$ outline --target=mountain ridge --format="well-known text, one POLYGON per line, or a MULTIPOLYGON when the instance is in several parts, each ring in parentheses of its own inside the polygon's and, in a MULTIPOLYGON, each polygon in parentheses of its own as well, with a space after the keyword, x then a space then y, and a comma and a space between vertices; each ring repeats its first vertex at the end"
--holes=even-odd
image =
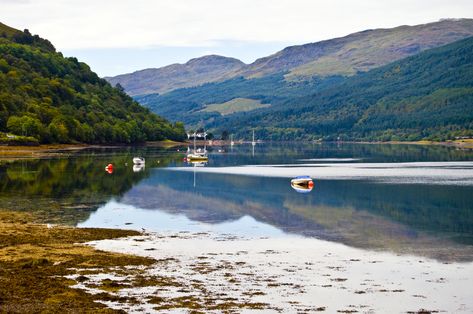
MULTIPOLYGON (((114 85, 120 83, 130 95, 134 96, 158 93, 163 94, 179 88, 195 87, 204 84, 242 77, 249 79, 258 78, 284 72, 286 81, 300 81, 309 80, 313 77, 321 77, 338 75, 347 76, 354 75, 359 72, 365 72, 369 70, 429 49, 444 45, 473 35, 473 19, 445 19, 440 21, 411 26, 405 25, 392 28, 383 28, 366 30, 331 39, 287 47, 273 54, 260 58, 249 64, 239 63, 235 66, 220 70, 208 77, 202 72, 196 81, 195 76, 184 72, 177 74, 169 69, 176 69, 176 64, 156 69, 147 69, 128 74, 105 78, 114 85), (144 73, 150 74, 144 78, 139 75, 144 73)), ((208 57, 204 56, 193 60, 208 57)), ((237 59, 221 57, 236 60, 237 59)))
POLYGON ((176 63, 159 68, 152 68, 136 71, 132 73, 119 75, 114 77, 104 77, 113 85, 119 84, 123 86, 128 93, 133 96, 152 93, 162 93, 173 89, 180 88, 190 87, 196 84, 217 81, 224 78, 226 74, 245 66, 245 63, 235 58, 226 57, 217 55, 208 55, 191 59, 184 64, 176 63))
MULTIPOLYGON (((348 71, 331 71, 328 75, 345 74, 354 74, 360 71, 365 71, 428 49, 444 45, 473 35, 473 19, 444 19, 436 22, 414 25, 403 25, 392 28, 382 28, 365 30, 349 34, 345 36, 302 45, 289 46, 274 54, 257 60, 249 65, 250 69, 240 74, 246 77, 257 77, 263 74, 270 74, 290 70, 289 76, 296 76, 300 66, 312 63, 317 65, 317 59, 321 57, 329 58, 328 53, 341 54, 342 58, 334 59, 331 63, 339 62, 343 63, 343 59, 353 58, 353 53, 361 48, 354 46, 354 42, 358 46, 364 43, 368 45, 376 42, 378 49, 372 51, 363 49, 363 58, 359 60, 352 60, 362 64, 348 71), (298 50, 308 51, 312 53, 303 60, 295 60, 287 65, 271 67, 272 63, 277 63, 277 59, 287 59, 284 55, 303 55, 298 50), (374 63, 372 59, 382 54, 382 60, 374 63), (400 43, 395 43, 391 36, 395 36, 400 43), (263 67, 269 63, 269 70, 263 67), (347 49, 341 51, 342 47, 347 49), (310 63, 306 61, 313 59, 310 63)), ((307 75, 325 75, 324 71, 309 69, 307 75)))

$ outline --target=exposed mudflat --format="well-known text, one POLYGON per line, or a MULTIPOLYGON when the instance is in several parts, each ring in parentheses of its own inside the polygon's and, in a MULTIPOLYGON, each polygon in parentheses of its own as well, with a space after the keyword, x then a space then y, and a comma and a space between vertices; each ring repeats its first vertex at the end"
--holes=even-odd
POLYGON ((331 242, 315 239, 296 237, 272 238, 262 237, 256 238, 217 234, 180 232, 176 233, 155 233, 121 239, 96 241, 88 243, 99 250, 128 253, 155 258, 157 262, 153 265, 139 268, 139 274, 145 283, 136 287, 132 266, 127 272, 115 273, 111 268, 105 274, 89 276, 75 287, 98 293, 94 287, 110 287, 109 292, 125 299, 139 300, 133 303, 119 302, 107 302, 110 307, 131 312, 189 311, 194 310, 207 313, 225 310, 237 312, 265 311, 265 313, 278 312, 311 312, 320 311, 350 313, 389 313, 429 311, 440 312, 471 313, 473 309, 473 296, 470 288, 473 277, 473 263, 443 263, 420 257, 362 250, 331 242))

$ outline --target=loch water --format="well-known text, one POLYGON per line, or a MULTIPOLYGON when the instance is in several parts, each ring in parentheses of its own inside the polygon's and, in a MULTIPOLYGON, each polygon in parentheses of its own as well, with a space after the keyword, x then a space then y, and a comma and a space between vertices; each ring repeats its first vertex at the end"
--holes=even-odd
POLYGON ((26 211, 36 211, 44 222, 65 224, 83 227, 123 228, 163 232, 210 232, 218 234, 276 238, 316 238, 340 243, 355 248, 426 257, 440 261, 473 262, 473 151, 441 146, 331 143, 259 143, 255 146, 243 143, 232 146, 207 147, 209 159, 207 163, 192 164, 185 161, 187 146, 165 147, 122 147, 85 150, 58 157, 0 162, 0 208, 26 211), (309 193, 299 193, 291 187, 290 179, 299 175, 310 175, 315 185, 309 193), (147 159, 144 167, 133 167, 132 159, 136 155, 147 159), (104 168, 109 163, 113 164, 113 171, 106 172, 104 168))

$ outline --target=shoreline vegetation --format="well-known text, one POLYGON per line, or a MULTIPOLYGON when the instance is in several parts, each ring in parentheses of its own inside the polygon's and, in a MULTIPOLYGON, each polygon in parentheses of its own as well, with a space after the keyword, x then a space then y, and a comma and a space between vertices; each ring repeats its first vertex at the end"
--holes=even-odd
MULTIPOLYGON (((463 139, 459 140, 439 141, 420 140, 418 141, 299 141, 302 142, 325 143, 355 144, 375 144, 408 145, 434 145, 467 148, 473 148, 473 139, 463 139)), ((230 145, 230 140, 212 140, 211 144, 207 143, 208 146, 230 145)), ((240 140, 235 140, 234 143, 249 143, 252 141, 248 140, 244 141, 240 140)), ((204 145, 205 142, 197 139, 196 144, 200 145, 204 145)), ((300 142, 298 141, 274 141, 277 142, 300 142)), ((271 142, 273 141, 266 141, 257 141, 257 143, 271 142)))

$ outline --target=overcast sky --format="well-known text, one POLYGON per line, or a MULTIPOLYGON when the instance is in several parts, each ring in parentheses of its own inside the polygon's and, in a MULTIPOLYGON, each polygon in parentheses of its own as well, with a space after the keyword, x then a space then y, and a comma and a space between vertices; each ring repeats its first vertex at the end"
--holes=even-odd
POLYGON ((473 17, 473 0, 182 0, 0 0, 0 21, 18 29, 28 28, 32 32, 48 39, 65 55, 73 55, 86 62, 100 75, 114 75, 150 67, 157 67, 176 62, 185 62, 190 58, 212 53, 235 57, 247 63, 276 51, 288 45, 307 43, 340 36, 366 29, 392 27, 405 24, 412 25, 430 22, 445 18, 473 17))

